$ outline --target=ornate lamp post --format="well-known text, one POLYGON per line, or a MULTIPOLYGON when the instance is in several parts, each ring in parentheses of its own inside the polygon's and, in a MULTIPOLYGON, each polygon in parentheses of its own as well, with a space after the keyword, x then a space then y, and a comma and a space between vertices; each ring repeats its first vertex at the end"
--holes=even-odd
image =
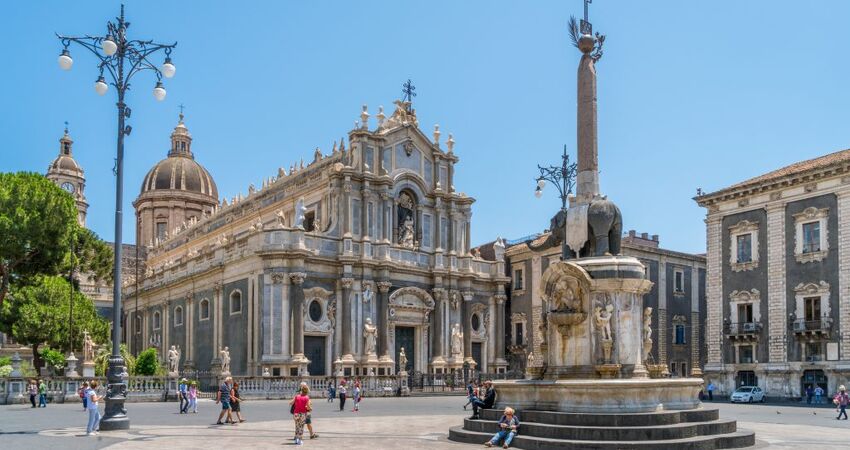
POLYGON ((116 165, 115 169, 116 181, 115 233, 114 254, 112 346, 112 353, 109 359, 107 378, 108 383, 105 413, 99 429, 106 431, 129 428, 129 422, 124 405, 126 396, 126 375, 125 363, 120 353, 121 325, 121 293, 123 169, 124 137, 130 134, 132 128, 124 123, 131 113, 124 101, 125 94, 130 85, 130 79, 136 74, 145 70, 152 70, 158 79, 152 93, 159 102, 165 99, 166 92, 162 84, 162 77, 171 78, 177 70, 169 57, 176 44, 159 44, 149 40, 127 40, 126 30, 131 24, 124 19, 124 5, 115 22, 107 22, 107 33, 105 37, 88 35, 79 37, 57 35, 64 47, 57 61, 63 70, 70 70, 73 64, 69 48, 71 42, 80 45, 95 55, 98 61, 99 76, 93 86, 99 95, 104 95, 109 88, 107 81, 116 89, 118 97, 118 132, 116 165), (151 56, 161 51, 166 55, 163 64, 158 67, 150 61, 151 56), (105 72, 110 76, 108 81, 104 76, 105 72))
POLYGON ((540 175, 536 180, 535 196, 538 198, 542 197, 544 187, 547 180, 558 189, 560 198, 562 203, 561 211, 566 211, 568 199, 575 186, 576 174, 577 167, 576 163, 570 163, 566 145, 562 156, 562 162, 561 166, 553 166, 545 167, 538 165, 540 175))

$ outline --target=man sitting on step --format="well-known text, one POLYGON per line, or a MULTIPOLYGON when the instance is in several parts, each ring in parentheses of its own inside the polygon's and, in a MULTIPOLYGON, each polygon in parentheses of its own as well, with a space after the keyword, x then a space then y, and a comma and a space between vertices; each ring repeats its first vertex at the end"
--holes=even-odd
POLYGON ((484 382, 484 386, 486 390, 483 400, 477 398, 473 399, 472 403, 473 407, 473 414, 470 419, 479 419, 479 408, 492 409, 495 403, 496 396, 496 392, 492 385, 492 381, 488 379, 484 382))

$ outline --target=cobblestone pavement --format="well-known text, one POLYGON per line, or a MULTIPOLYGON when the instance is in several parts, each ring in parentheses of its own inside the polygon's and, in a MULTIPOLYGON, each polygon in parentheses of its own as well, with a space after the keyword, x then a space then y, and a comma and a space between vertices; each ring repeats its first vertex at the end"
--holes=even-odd
MULTIPOLYGON (((45 409, 33 409, 23 405, 0 406, 0 447, 14 449, 126 449, 177 448, 184 449, 247 448, 278 448, 292 445, 293 424, 285 401, 254 401, 244 403, 243 410, 247 422, 237 425, 213 426, 218 410, 212 401, 200 401, 199 414, 179 415, 176 403, 128 403, 132 426, 129 431, 103 433, 97 437, 84 437, 86 415, 79 404, 51 405, 45 409)), ((365 398, 358 413, 352 413, 350 401, 345 412, 338 412, 338 404, 314 399, 313 425, 320 436, 317 440, 306 440, 303 448, 356 450, 361 449, 445 449, 477 448, 476 446, 453 443, 446 439, 449 427, 461 424, 466 412, 461 408, 463 397, 419 397, 415 398, 365 398)), ((756 430, 758 447, 776 449, 808 448, 827 449, 845 449, 850 447, 850 421, 836 421, 834 410, 827 408, 816 408, 763 405, 734 405, 716 403, 708 406, 721 408, 721 416, 738 419, 739 427, 756 430)))

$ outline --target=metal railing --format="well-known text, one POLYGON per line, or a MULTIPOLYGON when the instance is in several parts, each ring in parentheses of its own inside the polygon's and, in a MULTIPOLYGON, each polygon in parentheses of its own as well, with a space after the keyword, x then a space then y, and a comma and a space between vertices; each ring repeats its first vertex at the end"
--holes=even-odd
POLYGON ((763 324, 760 322, 755 322, 751 321, 749 322, 745 322, 729 323, 725 324, 724 329, 724 333, 728 335, 739 335, 756 334, 760 333, 763 328, 763 324))
POLYGON ((792 327, 794 332, 807 332, 822 331, 827 332, 831 330, 832 326, 832 319, 825 316, 824 318, 812 320, 799 319, 792 322, 792 327))

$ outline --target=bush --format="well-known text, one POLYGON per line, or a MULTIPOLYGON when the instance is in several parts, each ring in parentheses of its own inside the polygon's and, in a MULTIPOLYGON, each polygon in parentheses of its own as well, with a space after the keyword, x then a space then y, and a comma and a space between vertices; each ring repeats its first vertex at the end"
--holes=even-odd
POLYGON ((11 358, 9 357, 0 357, 0 366, 11 366, 11 358))
MULTIPOLYGON (((95 358, 95 372, 96 376, 105 376, 108 368, 108 360, 111 355, 111 342, 107 341, 104 345, 99 346, 95 358)), ((135 368, 136 360, 132 355, 125 344, 120 344, 120 353, 124 360, 127 373, 130 374, 135 374, 135 368)))
POLYGON ((136 359, 135 370, 134 375, 145 376, 152 376, 157 374, 160 370, 160 365, 156 348, 151 347, 141 352, 136 359))
POLYGON ((66 363, 64 354, 57 350, 48 347, 44 347, 39 353, 46 366, 52 368, 57 372, 64 368, 66 363))
POLYGON ((11 365, 0 365, 0 377, 8 377, 10 373, 11 373, 13 369, 11 365))

